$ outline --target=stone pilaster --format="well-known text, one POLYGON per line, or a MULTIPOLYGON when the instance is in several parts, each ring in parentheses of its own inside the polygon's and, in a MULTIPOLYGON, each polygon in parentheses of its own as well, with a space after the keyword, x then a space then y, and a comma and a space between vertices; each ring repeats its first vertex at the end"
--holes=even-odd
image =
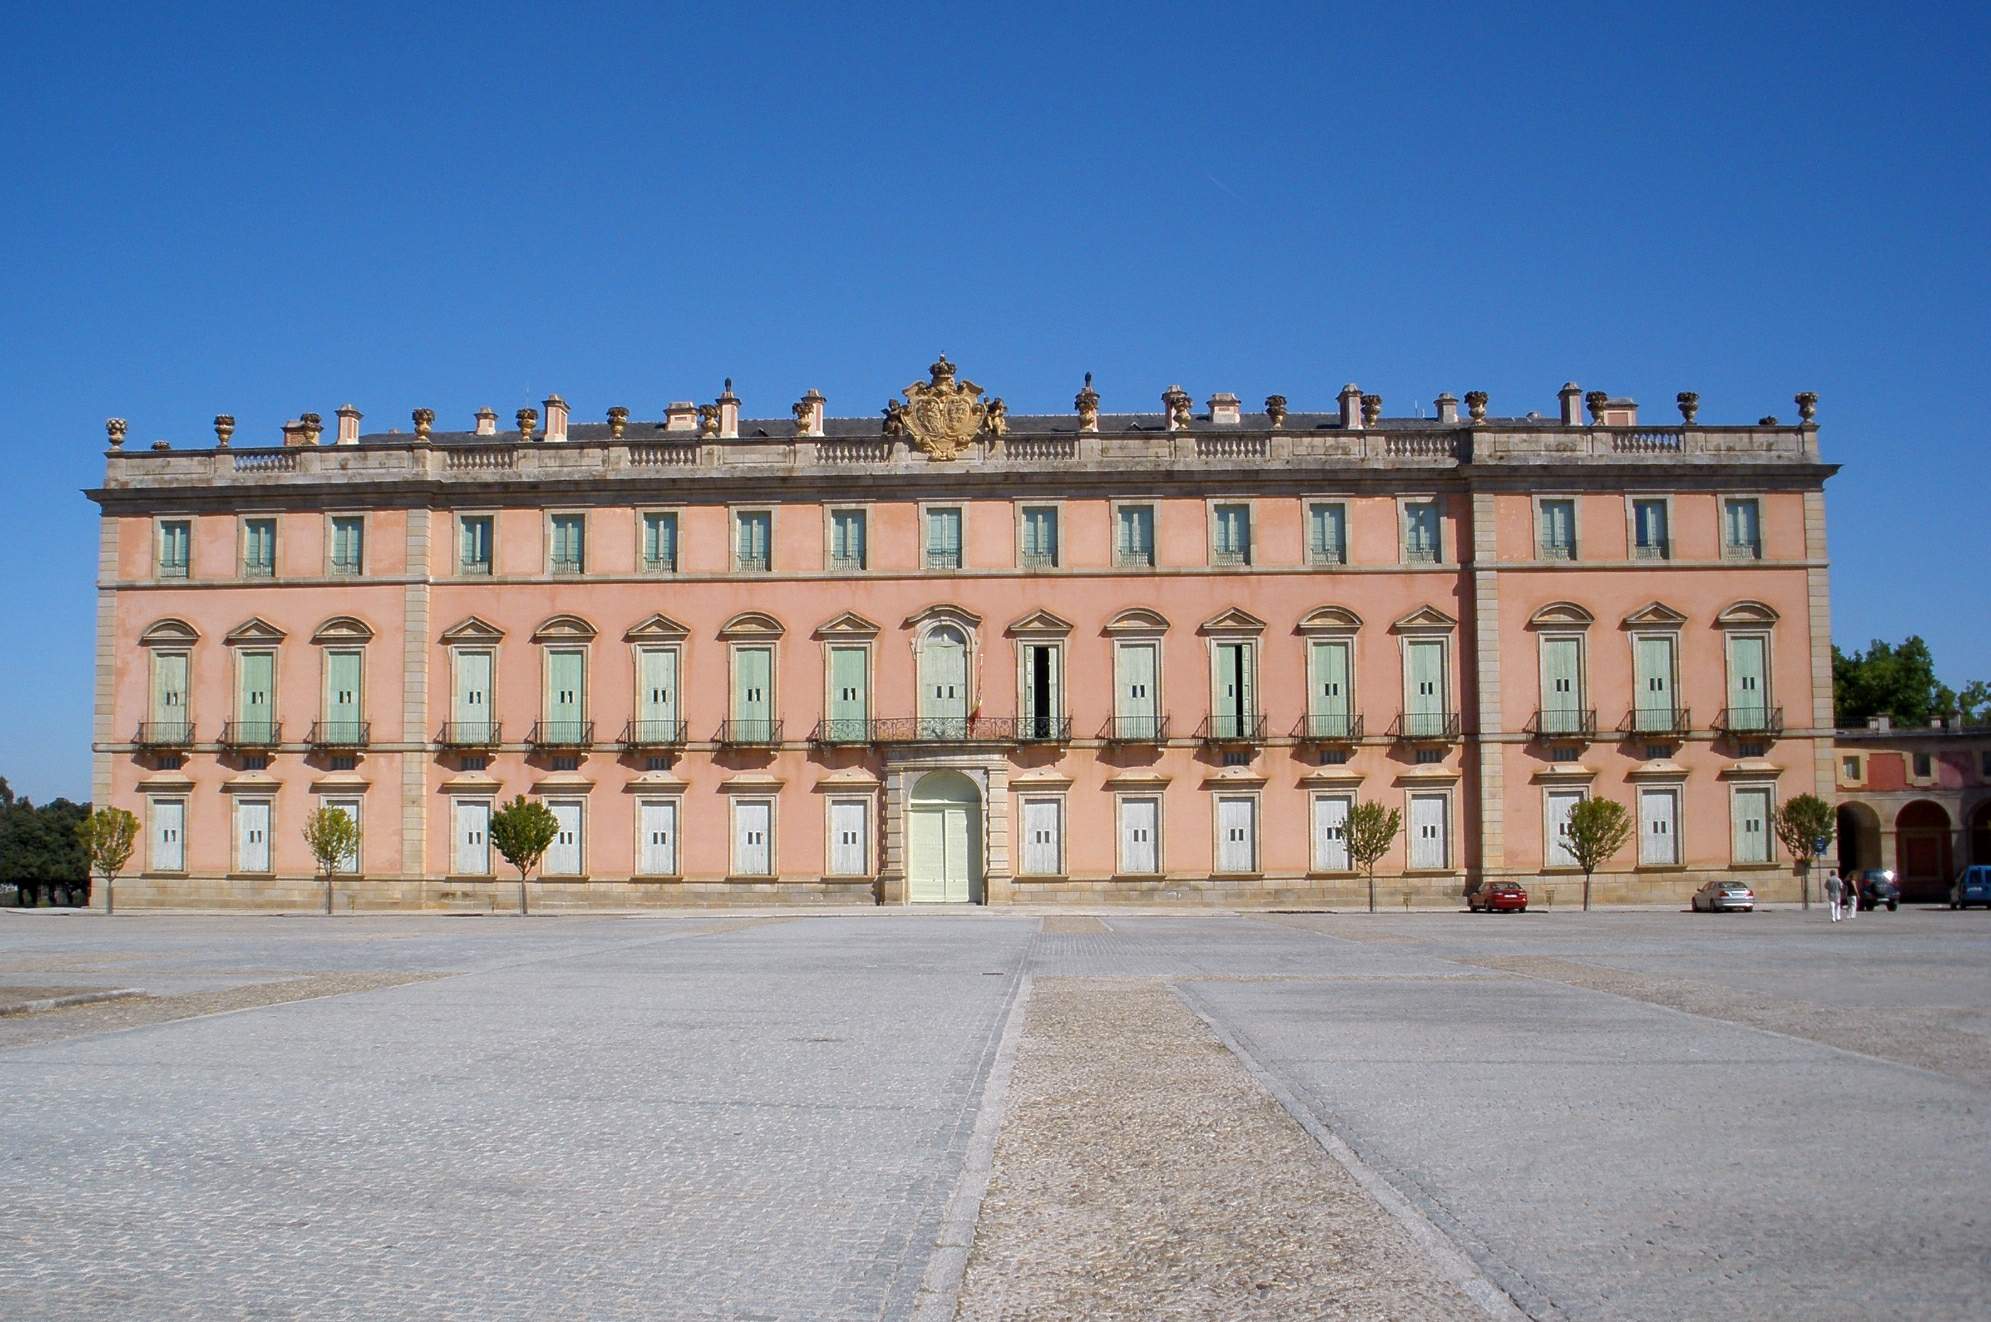
POLYGON ((988 766, 986 798, 984 817, 985 849, 984 901, 991 904, 1014 902, 1014 882, 1011 862, 1008 777, 1009 769, 1006 760, 997 760, 988 766))
POLYGON ((403 695, 401 741, 407 749, 400 756, 401 875, 404 880, 421 881, 426 877, 426 844, 428 811, 428 758, 422 749, 428 738, 428 681, 430 590, 430 510, 416 509, 409 512, 406 543, 406 564, 411 577, 420 576, 405 588, 402 640, 403 695))
MULTIPOLYGON (((1831 643, 1828 550, 1826 532, 1825 496, 1821 489, 1804 494, 1806 557, 1814 565, 1807 570, 1807 588, 1812 700, 1811 725, 1814 730, 1830 732, 1835 725, 1831 643)), ((1837 781, 1833 740, 1829 733, 1812 738, 1814 793, 1828 802, 1836 802, 1837 781)))
MULTIPOLYGON (((1472 493, 1473 571, 1473 656, 1477 702, 1476 739, 1479 818, 1477 876, 1494 875, 1504 869, 1504 761, 1509 746, 1495 738, 1502 730, 1500 655, 1500 619, 1497 570, 1479 567, 1498 562, 1494 495, 1484 492, 1472 493)), ((1469 881, 1475 872, 1467 868, 1469 881)))
MULTIPOLYGON (((117 581, 120 519, 102 515, 100 523, 92 731, 92 807, 112 806, 113 755, 106 747, 117 739, 115 728, 117 590, 111 585, 117 581)), ((94 893, 102 887, 94 887, 92 907, 103 908, 107 902, 107 895, 94 893)), ((145 842, 141 840, 135 858, 144 859, 145 842)), ((142 824, 146 818, 141 806, 137 812, 142 824)))

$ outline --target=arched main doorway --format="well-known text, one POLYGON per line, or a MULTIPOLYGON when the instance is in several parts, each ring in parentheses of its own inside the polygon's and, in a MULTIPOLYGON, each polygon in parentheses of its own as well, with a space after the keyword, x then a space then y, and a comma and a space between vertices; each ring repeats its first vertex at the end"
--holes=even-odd
POLYGON ((907 897, 910 902, 982 903, 982 797, 974 780, 958 771, 927 772, 913 787, 907 811, 906 854, 907 897))
POLYGON ((1836 834, 1838 869, 1842 876, 1850 877, 1859 870, 1880 868, 1882 864, 1880 822, 1877 812, 1867 804, 1847 801, 1838 807, 1836 834))
POLYGON ((1971 863, 1981 865, 1991 865, 1991 800, 1975 808, 1970 820, 1969 850, 1971 863))
POLYGON ((1946 899, 1952 872, 1951 824, 1948 814, 1940 804, 1927 800, 1918 800, 1903 807, 1895 820, 1899 881, 1904 901, 1937 901, 1946 899))

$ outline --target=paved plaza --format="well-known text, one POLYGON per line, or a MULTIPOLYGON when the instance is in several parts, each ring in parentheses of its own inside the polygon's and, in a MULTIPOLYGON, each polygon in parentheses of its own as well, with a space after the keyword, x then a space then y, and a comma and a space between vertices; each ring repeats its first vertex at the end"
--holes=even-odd
POLYGON ((1982 1318, 1991 1307, 1991 914, 1913 908, 1833 926, 1822 913, 1097 914, 965 911, 502 918, 118 916, 0 911, 0 983, 25 1007, 108 990, 143 994, 11 1013, 0 998, 0 1080, 7 1116, 0 1185, 12 1245, 0 1258, 0 1318, 656 1317, 661 1318, 1982 1318))

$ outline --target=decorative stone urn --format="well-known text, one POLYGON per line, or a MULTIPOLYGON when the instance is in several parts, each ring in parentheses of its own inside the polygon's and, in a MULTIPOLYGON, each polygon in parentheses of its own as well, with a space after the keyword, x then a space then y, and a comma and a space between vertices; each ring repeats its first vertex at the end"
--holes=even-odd
POLYGON ((515 417, 522 442, 529 443, 533 440, 538 421, 538 412, 534 409, 528 407, 517 410, 515 417))
POLYGON ((1489 399, 1488 392, 1476 390, 1467 392, 1464 398, 1468 408, 1470 418, 1475 423, 1484 422, 1486 416, 1489 399))
POLYGON ((630 410, 623 406, 612 406, 607 411, 607 420, 610 431, 611 438, 620 439, 624 437, 630 410))
POLYGON ((436 414, 434 409, 424 407, 413 410, 411 416, 417 439, 426 439, 431 435, 436 414))
POLYGON ((715 439, 719 436, 720 414, 719 404, 700 404, 697 409, 698 425, 698 435, 705 439, 715 439))
POLYGON ((1608 393, 1600 390, 1594 390, 1587 393, 1584 398, 1586 406, 1590 413, 1592 425, 1601 423, 1602 414, 1609 398, 1608 393))
POLYGON ((1808 425, 1814 422, 1818 397, 1815 392, 1800 392, 1793 397, 1802 423, 1808 425))
POLYGON ((227 448, 230 444, 230 439, 236 427, 236 419, 230 415, 216 415, 214 419, 214 426, 218 448, 227 448))
POLYGON ((1683 391, 1676 394, 1676 403, 1686 425, 1693 425, 1696 421, 1699 405, 1699 398, 1697 393, 1692 391, 1683 391))
POLYGON ((1096 432, 1098 428, 1099 412, 1101 397, 1093 387, 1093 373, 1087 372, 1084 376, 1084 385, 1075 397, 1074 406, 1079 418, 1081 431, 1096 432))
POLYGON ((122 447, 126 438, 128 427, 127 420, 120 418, 108 418, 105 423, 108 441, 110 448, 117 449, 122 447))
POLYGON ((308 412, 300 415, 307 444, 314 445, 318 444, 323 429, 321 416, 316 413, 308 412))
POLYGON ((1361 407, 1364 427, 1375 427, 1379 420, 1382 408, 1382 397, 1377 394, 1363 394, 1361 398, 1361 407))
POLYGON ((1271 427, 1278 428, 1284 425, 1288 409, 1288 400, 1284 395, 1275 394, 1265 397, 1265 408, 1271 427))

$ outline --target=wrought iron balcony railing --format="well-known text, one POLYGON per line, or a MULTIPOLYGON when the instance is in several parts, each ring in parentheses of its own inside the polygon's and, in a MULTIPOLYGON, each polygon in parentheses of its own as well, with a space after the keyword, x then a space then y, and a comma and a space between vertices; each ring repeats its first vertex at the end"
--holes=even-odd
POLYGON ((944 549, 928 548, 924 555, 924 566, 930 570, 957 570, 962 568, 962 557, 959 549, 944 549))
MULTIPOLYGON (((878 743, 941 743, 1004 744, 1019 742, 1021 721, 1011 716, 928 716, 884 718, 872 722, 873 738, 878 743)), ((1069 722, 1061 722, 1068 732, 1069 722)))
POLYGON ((1057 555, 1053 552, 1024 552, 1019 555, 1020 568, 1042 570, 1057 567, 1057 555))
POLYGON ((566 748, 589 747, 594 743, 594 722, 590 720, 542 720, 534 723, 528 734, 528 744, 538 748, 566 748))
POLYGON ((736 572, 746 574, 765 574, 770 572, 771 565, 768 557, 764 555, 747 555, 743 554, 736 557, 735 568, 736 572))
POLYGON ((687 722, 680 720, 653 720, 632 720, 626 723, 619 741, 624 747, 633 749, 677 747, 687 743, 687 722))
POLYGON ((1576 550, 1574 542, 1560 541, 1550 541, 1539 544, 1539 559, 1547 561, 1572 561, 1576 559, 1576 550))
POLYGON ((1302 717, 1292 732, 1292 737, 1304 741, 1320 743, 1357 742, 1364 736, 1364 719, 1360 714, 1337 713, 1312 713, 1302 717))
POLYGON ((490 577, 493 572, 491 560, 483 560, 464 560, 459 563, 459 575, 469 577, 490 577))
POLYGON ((369 743, 370 721, 319 721, 313 723, 308 732, 306 743, 315 748, 337 748, 364 747, 369 743))
POLYGON ((1640 542, 1633 546, 1633 558, 1641 560, 1665 560, 1670 558, 1670 543, 1665 539, 1640 542))
POLYGON ((844 554, 831 554, 827 561, 828 571, 852 573, 865 571, 866 566, 864 555, 844 554))
POLYGON ((736 719, 723 722, 715 738, 718 744, 739 747, 765 747, 779 745, 782 740, 783 721, 776 719, 736 719))
POLYGON ((1152 548, 1122 548, 1115 551, 1114 560, 1115 567, 1132 568, 1153 568, 1155 561, 1152 548))
POLYGON ((1250 554, 1248 549, 1236 548, 1216 548, 1211 551, 1211 564, 1221 566, 1243 566, 1250 564, 1250 554))
POLYGON ((1449 741, 1458 739, 1461 731, 1461 718, 1458 712, 1400 712, 1391 728, 1390 737, 1400 741, 1449 741))
POLYGON ((1207 744, 1262 743, 1265 737, 1266 718, 1259 714, 1222 713, 1209 715, 1200 724, 1196 734, 1198 741, 1207 744))
POLYGON ((1540 739, 1588 739, 1596 736, 1596 709, 1556 708, 1552 709, 1538 709, 1527 724, 1527 732, 1540 739))
POLYGON ((252 720, 248 721, 229 721, 224 724, 221 742, 224 746, 236 748, 271 748, 281 743, 281 722, 252 720))
POLYGON ((1620 733, 1632 735, 1646 735, 1685 736, 1691 729, 1691 709, 1669 706, 1644 706, 1630 709, 1617 727, 1620 733))
POLYGON ((462 748, 487 748, 501 743, 502 727, 500 722, 482 721, 453 721, 444 723, 440 732, 438 742, 446 746, 462 748))
POLYGON ((192 723, 181 721, 141 722, 133 742, 141 746, 152 748, 186 748, 194 743, 194 727, 192 723))
POLYGON ((1100 734, 1101 739, 1110 743, 1145 745, 1158 745, 1166 742, 1168 719, 1165 715, 1134 715, 1110 717, 1100 734))
POLYGON ((865 745, 877 742, 876 723, 867 718, 842 717, 820 719, 811 731, 810 742, 820 746, 842 746, 865 745))
POLYGON ((1782 707, 1747 706, 1722 708, 1716 719, 1714 729, 1727 734, 1781 734, 1784 728, 1782 707))
POLYGON ((1043 715, 1024 715, 1015 720, 1015 740, 1020 743, 1065 743, 1070 741, 1071 718, 1043 715))

